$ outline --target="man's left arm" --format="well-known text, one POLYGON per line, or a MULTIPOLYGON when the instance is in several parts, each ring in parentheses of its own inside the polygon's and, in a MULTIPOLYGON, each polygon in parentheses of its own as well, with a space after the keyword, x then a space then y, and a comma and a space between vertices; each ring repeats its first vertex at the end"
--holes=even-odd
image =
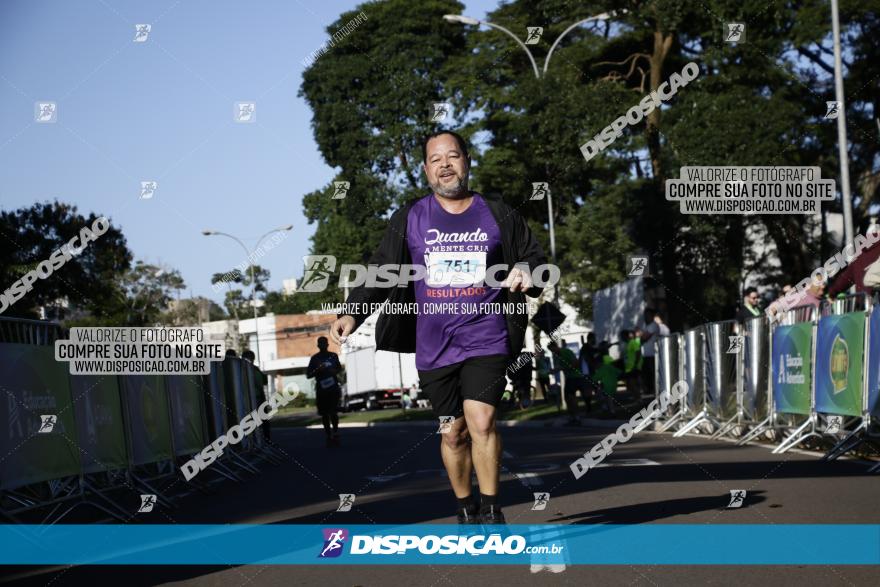
POLYGON ((532 272, 539 266, 547 264, 547 258, 524 217, 515 211, 511 211, 512 222, 515 232, 515 241, 517 248, 515 255, 518 265, 528 265, 528 287, 523 290, 527 296, 535 298, 540 297, 544 287, 535 285, 531 278, 532 272))
POLYGON ((332 359, 333 365, 330 369, 333 375, 338 375, 343 369, 340 362, 337 353, 332 353, 332 359))

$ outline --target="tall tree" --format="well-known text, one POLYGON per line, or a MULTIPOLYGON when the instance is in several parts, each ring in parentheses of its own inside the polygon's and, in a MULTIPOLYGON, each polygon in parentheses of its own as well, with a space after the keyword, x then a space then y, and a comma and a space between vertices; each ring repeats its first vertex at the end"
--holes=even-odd
MULTIPOLYGON (((626 7, 607 23, 572 30, 555 50, 546 76, 538 83, 525 54, 509 37, 493 29, 469 32, 470 53, 457 64, 463 105, 484 115, 474 119, 473 128, 483 132, 487 146, 476 169, 477 181, 500 191, 534 221, 546 226, 546 204, 527 201, 531 181, 549 180, 556 207, 557 242, 566 298, 590 315, 589 293, 623 279, 626 256, 637 250, 650 252, 654 276, 665 289, 673 326, 727 318, 746 277, 759 273, 771 281, 799 279, 811 272, 819 255, 816 220, 799 216, 701 216, 680 214, 676 205, 665 201, 664 183, 684 165, 813 165, 822 167, 823 178, 837 176, 833 127, 823 120, 826 100, 834 99, 827 77, 816 77, 822 68, 794 57, 795 47, 828 46, 830 16, 826 2, 711 1, 698 3, 671 0, 565 3, 556 1, 522 0, 503 5, 487 18, 525 36, 526 26, 542 26, 544 35, 531 47, 540 65, 553 41, 571 24, 589 16, 626 7), (700 66, 701 76, 587 163, 578 148, 692 60, 700 66), (755 234, 767 235, 781 262, 779 269, 749 255, 755 234), (730 22, 746 22, 746 43, 724 43, 724 25, 730 22)), ((864 15, 867 2, 842 16, 864 15)), ((877 76, 876 60, 863 65, 877 76)), ((843 23, 855 35, 853 21, 843 23)), ((859 46, 870 52, 867 39, 859 46)))
MULTIPOLYGON (((304 209, 309 222, 318 224, 312 239, 312 253, 335 255, 340 264, 366 262, 386 228, 389 211, 409 198, 426 193, 426 185, 421 173, 421 137, 440 127, 432 118, 432 104, 449 100, 452 91, 444 86, 443 66, 446 61, 465 50, 464 32, 444 26, 443 14, 461 12, 462 3, 446 0, 428 0, 416 3, 405 0, 389 0, 382 2, 367 2, 342 15, 326 30, 331 37, 363 13, 358 25, 348 35, 338 35, 332 47, 304 72, 301 93, 313 110, 312 126, 318 146, 326 162, 339 171, 335 180, 350 183, 345 198, 332 199, 337 192, 333 183, 304 196, 304 209)), ((322 294, 306 294, 316 305, 322 301, 339 301, 339 292, 327 290, 322 294)), ((455 124, 448 119, 442 124, 455 124)))
MULTIPOLYGON (((81 253, 69 259, 46 279, 37 279, 33 284, 33 289, 2 314, 9 316, 36 317, 39 306, 51 306, 61 299, 89 314, 113 315, 120 306, 118 276, 129 268, 132 257, 121 230, 110 221, 110 227, 105 233, 84 247, 81 253)), ((55 201, 42 203, 12 211, 0 211, 0 288, 6 289, 75 237, 79 238, 84 227, 90 229, 99 215, 94 213, 82 216, 75 205, 55 201)))

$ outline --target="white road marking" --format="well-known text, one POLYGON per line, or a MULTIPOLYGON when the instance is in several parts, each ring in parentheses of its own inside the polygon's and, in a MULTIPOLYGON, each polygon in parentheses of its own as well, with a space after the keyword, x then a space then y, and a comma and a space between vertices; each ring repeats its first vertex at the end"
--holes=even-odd
POLYGON ((647 459, 618 459, 608 462, 604 462, 597 465, 595 467, 632 466, 658 466, 660 463, 647 459))
POLYGON ((515 476, 523 483, 528 486, 538 486, 543 485, 543 480, 535 473, 514 473, 515 476))
POLYGON ((400 473, 402 474, 390 475, 369 476, 365 477, 372 482, 383 483, 391 481, 407 475, 409 473, 400 473))

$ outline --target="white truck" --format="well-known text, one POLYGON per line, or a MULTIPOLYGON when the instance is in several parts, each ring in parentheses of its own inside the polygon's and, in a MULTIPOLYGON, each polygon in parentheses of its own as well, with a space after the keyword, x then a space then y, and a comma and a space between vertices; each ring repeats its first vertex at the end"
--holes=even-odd
POLYGON ((342 408, 345 411, 360 409, 370 410, 389 406, 402 407, 402 391, 418 384, 418 378, 414 354, 403 354, 385 351, 376 351, 374 347, 363 347, 344 354, 346 380, 343 387, 342 408))

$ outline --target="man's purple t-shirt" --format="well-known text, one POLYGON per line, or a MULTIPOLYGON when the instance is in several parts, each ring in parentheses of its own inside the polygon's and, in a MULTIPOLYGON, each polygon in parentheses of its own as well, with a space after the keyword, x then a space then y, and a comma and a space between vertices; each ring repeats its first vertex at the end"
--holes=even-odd
POLYGON ((485 278, 486 268, 503 262, 499 227, 486 203, 479 194, 475 193, 471 205, 461 214, 452 214, 443 209, 432 193, 414 203, 408 214, 407 240, 413 264, 426 266, 427 278, 415 282, 415 298, 419 308, 416 333, 416 367, 420 370, 429 370, 451 365, 472 357, 509 353, 506 322, 502 313, 482 305, 501 303, 501 291, 479 283, 485 278), (458 310, 446 308, 435 313, 444 304, 459 304, 458 310))

